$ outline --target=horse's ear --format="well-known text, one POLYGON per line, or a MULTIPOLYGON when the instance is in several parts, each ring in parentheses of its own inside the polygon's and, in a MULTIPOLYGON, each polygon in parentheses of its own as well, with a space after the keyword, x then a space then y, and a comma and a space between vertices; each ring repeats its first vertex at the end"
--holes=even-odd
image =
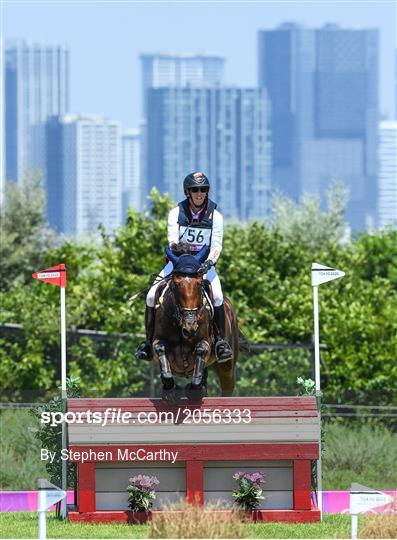
POLYGON ((205 245, 204 245, 195 256, 194 256, 196 260, 201 263, 205 261, 207 258, 209 251, 209 246, 205 245))
POLYGON ((169 246, 168 243, 165 248, 165 251, 168 258, 173 264, 175 266, 179 259, 179 257, 173 253, 173 252, 169 246))

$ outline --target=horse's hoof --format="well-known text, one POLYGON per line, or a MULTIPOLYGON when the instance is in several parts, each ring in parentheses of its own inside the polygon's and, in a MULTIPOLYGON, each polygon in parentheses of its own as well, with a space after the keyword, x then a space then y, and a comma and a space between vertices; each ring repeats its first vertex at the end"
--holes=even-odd
POLYGON ((176 389, 175 388, 169 389, 171 390, 163 389, 162 394, 162 400, 168 404, 170 405, 174 405, 178 403, 178 398, 176 389))
POLYGON ((206 387, 203 385, 196 387, 190 384, 186 386, 185 392, 187 399, 191 402, 197 403, 201 403, 203 398, 205 397, 207 393, 206 391, 206 387))

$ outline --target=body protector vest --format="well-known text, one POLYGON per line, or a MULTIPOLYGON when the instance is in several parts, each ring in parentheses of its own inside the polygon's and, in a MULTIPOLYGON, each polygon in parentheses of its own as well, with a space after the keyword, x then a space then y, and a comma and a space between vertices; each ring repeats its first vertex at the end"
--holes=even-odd
POLYGON ((213 215, 217 204, 208 199, 206 208, 203 210, 204 216, 198 221, 192 221, 189 206, 189 202, 187 199, 179 203, 179 214, 178 218, 179 232, 179 242, 186 242, 191 248, 193 254, 197 253, 205 244, 210 248, 212 235, 213 221, 213 215))

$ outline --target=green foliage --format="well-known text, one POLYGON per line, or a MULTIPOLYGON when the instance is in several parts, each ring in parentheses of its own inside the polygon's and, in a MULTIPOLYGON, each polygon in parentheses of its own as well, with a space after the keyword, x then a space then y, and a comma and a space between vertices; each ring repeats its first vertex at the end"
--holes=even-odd
POLYGON ((37 490, 38 484, 37 485, 38 478, 45 477, 45 469, 44 464, 40 459, 40 445, 35 435, 38 425, 37 419, 30 416, 27 410, 21 409, 2 409, 0 413, 0 485, 2 490, 37 490))
POLYGON ((130 479, 130 485, 128 485, 126 489, 129 494, 128 499, 129 509, 134 512, 146 512, 151 508, 156 497, 155 489, 159 482, 156 476, 151 477, 147 475, 138 475, 130 479))
MULTIPOLYGON (((45 466, 51 482, 58 486, 62 485, 61 465, 62 435, 62 423, 54 427, 47 423, 41 423, 40 420, 43 412, 55 413, 60 412, 66 412, 65 406, 58 391, 58 395, 54 397, 46 403, 35 407, 29 410, 30 415, 39 420, 39 426, 35 434, 36 439, 40 442, 40 447, 46 449, 50 452, 55 452, 56 459, 52 461, 47 461, 45 466)), ((66 381, 67 396, 70 398, 76 398, 80 396, 79 385, 79 379, 74 377, 68 377, 66 381)), ((67 483, 68 487, 74 487, 76 478, 76 469, 75 464, 69 464, 67 483)))
POLYGON ((272 202, 272 224, 275 229, 279 230, 284 237, 291 242, 298 242, 312 248, 331 241, 339 241, 343 239, 347 230, 344 218, 348 196, 348 192, 345 186, 334 180, 327 193, 327 211, 321 211, 320 197, 307 194, 303 196, 298 204, 282 195, 274 194, 272 202))
POLYGON ((311 379, 305 379, 302 377, 298 377, 297 380, 298 385, 301 387, 300 395, 309 396, 313 396, 316 394, 315 383, 316 382, 311 379))
POLYGON ((322 489, 343 490, 349 489, 352 482, 357 482, 375 489, 395 489, 397 482, 397 475, 395 463, 397 452, 397 435, 379 425, 366 424, 362 425, 356 425, 350 420, 350 424, 341 425, 337 422, 324 424, 324 446, 323 469, 324 484, 322 489))
POLYGON ((0 206, 0 225, 1 231, 0 254, 0 290, 7 290, 19 284, 25 284, 29 282, 31 277, 31 267, 38 271, 44 263, 43 254, 50 245, 52 240, 52 235, 45 222, 45 197, 40 176, 25 177, 23 185, 8 183, 6 189, 5 204, 0 206))
POLYGON ((235 499, 235 503, 239 509, 247 511, 256 509, 264 498, 262 495, 262 489, 261 484, 265 483, 265 478, 263 473, 259 472, 251 474, 242 472, 236 472, 233 476, 237 483, 237 487, 232 494, 235 499))
MULTIPOLYGON (((320 336, 327 349, 322 351, 322 379, 323 401, 330 403, 395 404, 397 341, 397 232, 392 230, 362 235, 348 243, 340 244, 340 215, 343 196, 331 204, 333 216, 327 223, 333 234, 319 237, 311 244, 303 226, 296 227, 296 234, 291 234, 279 224, 272 226, 255 222, 245 225, 230 225, 225 228, 223 251, 217 267, 225 293, 233 301, 241 328, 252 342, 306 343, 307 349, 275 349, 256 356, 240 355, 236 395, 295 395, 297 376, 312 378, 311 346, 313 326, 312 290, 310 282, 310 268, 313 261, 340 268, 347 273, 343 279, 328 283, 320 288, 320 336)), ((65 262, 68 270, 67 303, 68 329, 78 328, 106 331, 107 335, 95 339, 68 334, 68 375, 80 378, 82 396, 116 396, 147 395, 155 381, 149 365, 136 362, 133 354, 144 328, 144 299, 147 288, 164 264, 168 212, 173 203, 168 198, 153 191, 151 212, 139 214, 133 210, 129 211, 126 224, 111 238, 103 231, 101 237, 92 244, 67 241, 42 253, 44 266, 65 262), (137 292, 143 292, 135 302, 129 302, 129 298, 137 292)), ((53 395, 59 380, 59 288, 30 280, 26 285, 16 281, 7 293, 0 293, 1 309, 0 322, 21 324, 24 330, 18 335, 0 334, 0 375, 3 382, 2 399, 23 399, 31 401, 38 396, 53 395)), ((318 222, 325 216, 324 212, 299 208, 298 217, 305 222, 314 213, 318 222)), ((215 377, 209 377, 209 386, 212 393, 218 393, 215 377)), ((33 266, 25 270, 29 275, 38 268, 33 266)))

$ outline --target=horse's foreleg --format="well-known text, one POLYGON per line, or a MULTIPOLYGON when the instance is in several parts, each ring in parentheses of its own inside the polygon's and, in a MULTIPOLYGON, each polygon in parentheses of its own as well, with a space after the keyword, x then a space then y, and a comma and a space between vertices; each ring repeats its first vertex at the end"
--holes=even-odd
POLYGON ((210 347, 208 343, 203 340, 196 345, 195 352, 195 366, 191 382, 192 386, 199 386, 203 383, 203 379, 205 366, 205 361, 208 357, 210 352, 210 347))
POLYGON ((165 390, 171 390, 174 386, 174 380, 166 353, 166 341, 159 341, 153 343, 153 348, 155 355, 155 359, 157 359, 160 367, 161 379, 165 390))
POLYGON ((211 350, 210 344, 203 340, 197 344, 194 351, 195 359, 195 365, 191 383, 186 388, 186 395, 189 400, 195 402, 201 402, 203 397, 206 395, 206 364, 210 358, 211 350))

